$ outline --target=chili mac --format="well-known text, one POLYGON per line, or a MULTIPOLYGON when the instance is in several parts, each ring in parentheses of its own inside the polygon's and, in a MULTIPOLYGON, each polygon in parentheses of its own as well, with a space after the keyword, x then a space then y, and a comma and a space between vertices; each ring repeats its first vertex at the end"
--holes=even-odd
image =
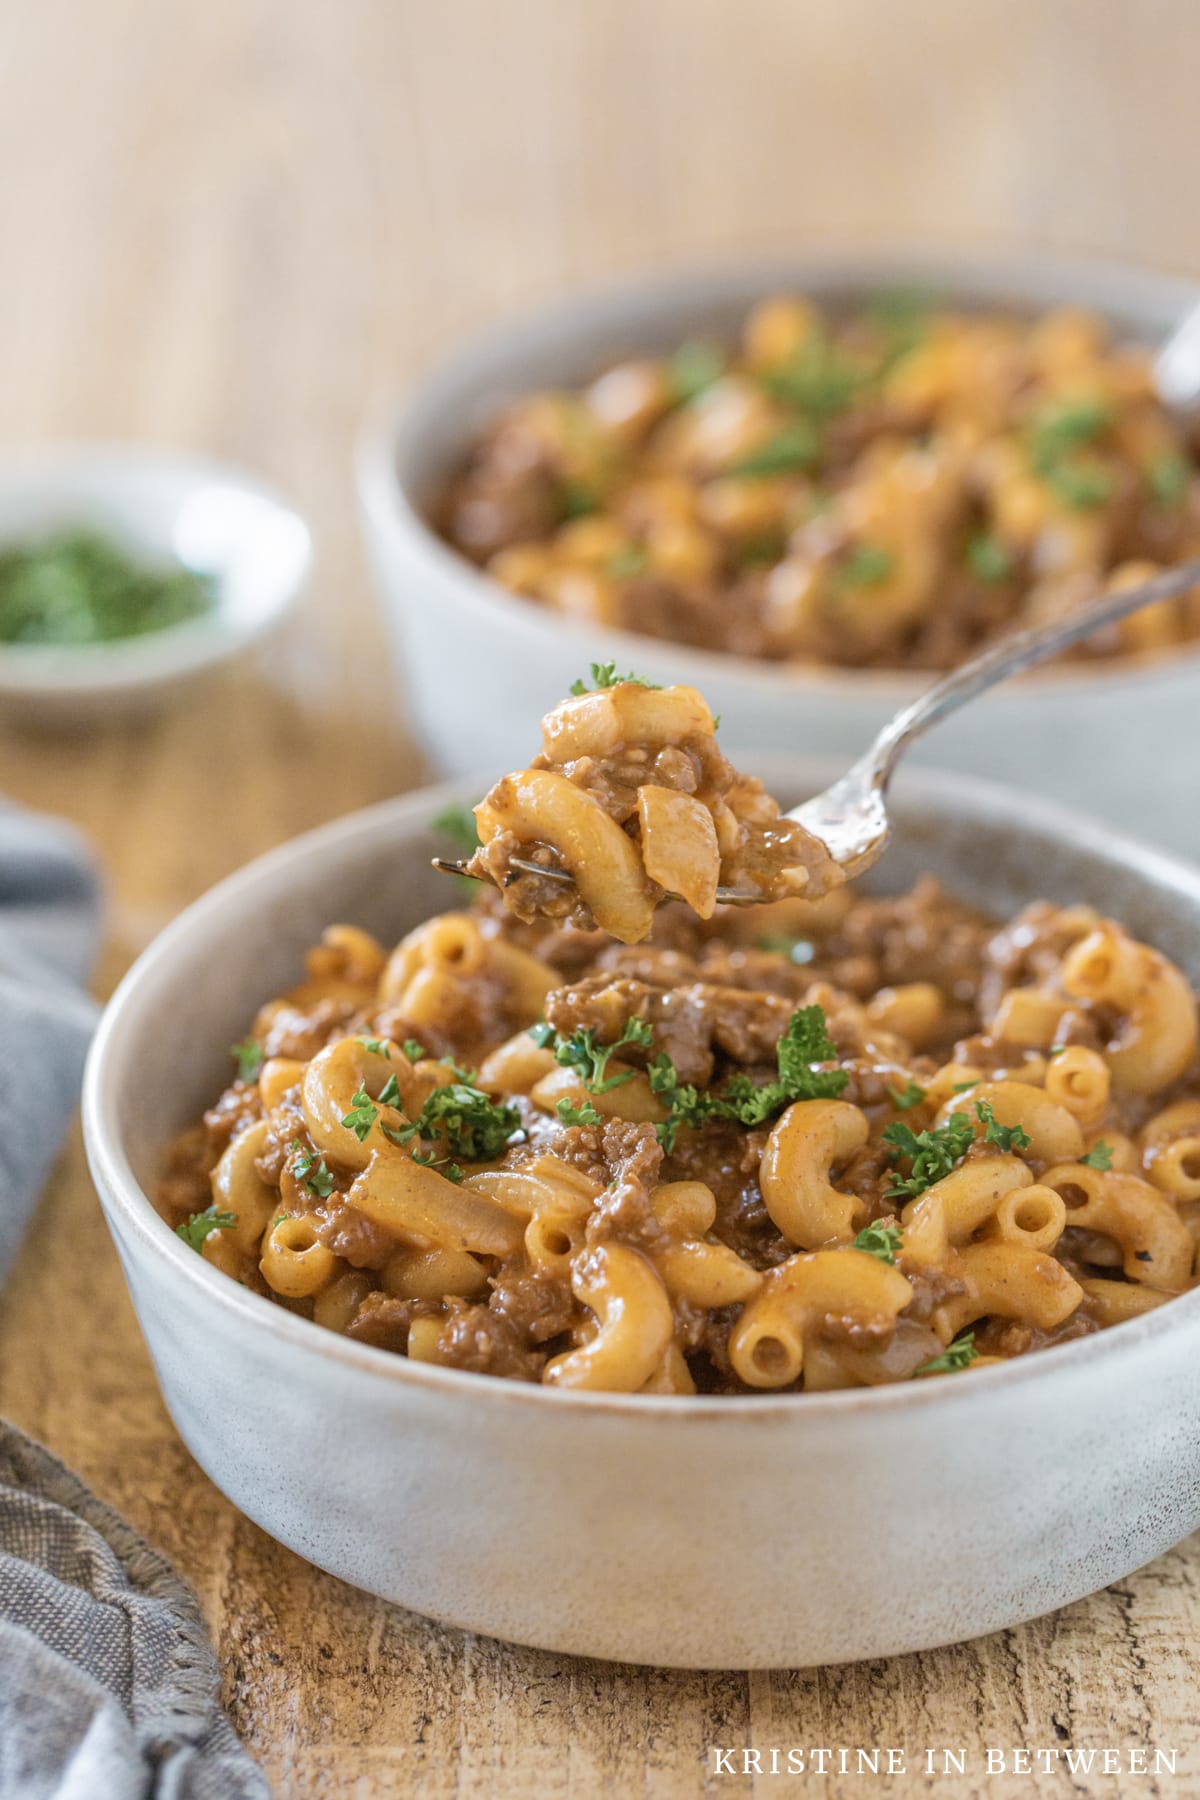
POLYGON ((569 1388, 669 1394, 816 1391, 940 1376, 1023 1355, 1134 1318, 1193 1285, 1200 1224, 1200 1086, 1195 999, 1178 968, 1088 905, 1035 904, 999 926, 927 881, 900 898, 861 898, 847 889, 703 919, 678 902, 659 907, 646 940, 631 946, 566 919, 515 917, 488 888, 474 905, 427 920, 390 948, 353 925, 331 926, 307 956, 302 981, 249 1019, 235 1078, 175 1147, 158 1196, 163 1214, 206 1261, 259 1294, 355 1341, 448 1367, 569 1388))
MULTIPOLYGON (((1148 352, 1115 339, 1097 314, 1066 308, 1028 319, 995 310, 964 314, 885 294, 834 318, 800 295, 767 298, 748 314, 737 343, 683 342, 672 356, 628 360, 579 388, 529 394, 500 414, 433 511, 444 536, 507 588, 554 612, 686 644, 764 660, 848 666, 950 668, 1011 629, 1052 621, 1112 583, 1128 584, 1200 551, 1200 499, 1193 448, 1154 394, 1148 352)), ((1172 647, 1200 631, 1200 601, 1194 598, 1142 612, 1072 653, 1078 660, 1172 647)))

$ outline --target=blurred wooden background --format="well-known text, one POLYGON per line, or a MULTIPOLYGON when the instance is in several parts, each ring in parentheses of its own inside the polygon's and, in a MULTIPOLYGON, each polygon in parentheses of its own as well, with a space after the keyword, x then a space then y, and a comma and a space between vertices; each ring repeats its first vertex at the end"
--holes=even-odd
MULTIPOLYGON (((397 715, 357 536, 350 453, 364 405, 466 325, 611 271, 815 241, 1019 242, 1127 256, 1200 273, 1195 94, 1200 12, 1186 0, 327 0, 0 0, 0 448, 62 437, 132 437, 206 449, 260 467, 307 509, 319 541, 316 585, 290 638, 158 721, 71 740, 27 735, 0 721, 0 793, 77 819, 104 857, 112 895, 102 986, 182 904, 270 843, 419 779, 419 759, 397 715)), ((882 1666, 770 1676, 669 1676, 510 1651, 425 1624, 322 1577, 236 1516, 188 1459, 165 1417, 76 1144, 48 1191, 0 1316, 0 1407, 45 1440, 165 1549, 199 1588, 218 1641, 233 1718, 286 1795, 697 1793, 708 1746, 718 1744, 1129 1744, 1176 1746, 1185 1774, 1164 1792, 1198 1791, 1200 1742, 1184 1655, 1198 1619, 1195 1543, 1092 1602, 982 1644, 882 1666)), ((1002 1796, 1032 1791, 1017 1778, 980 1776, 933 1790, 1002 1796)), ((827 1797, 887 1789, 831 1777, 803 1789, 827 1797)), ((793 1784, 722 1779, 711 1787, 783 1793, 793 1784)))

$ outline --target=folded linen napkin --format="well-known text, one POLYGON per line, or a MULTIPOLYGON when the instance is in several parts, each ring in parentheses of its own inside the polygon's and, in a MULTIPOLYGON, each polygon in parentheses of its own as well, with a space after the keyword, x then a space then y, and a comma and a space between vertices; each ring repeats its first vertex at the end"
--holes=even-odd
POLYGON ((82 987, 93 959, 98 923, 97 887, 79 840, 66 826, 0 805, 0 1071, 0 1280, 7 1271, 37 1194, 60 1144, 62 1126, 71 1113, 70 1098, 78 1093, 83 1061, 95 1018, 95 1005, 82 987))
MULTIPOLYGON (((269 1789, 219 1708, 217 1665, 195 1599, 169 1565, 43 1448, 0 1420, 0 1800, 266 1800, 269 1789)), ((82 988, 95 949, 98 891, 81 843, 67 828, 0 804, 0 1280, 7 1270, 70 1115, 97 1009, 82 988)))

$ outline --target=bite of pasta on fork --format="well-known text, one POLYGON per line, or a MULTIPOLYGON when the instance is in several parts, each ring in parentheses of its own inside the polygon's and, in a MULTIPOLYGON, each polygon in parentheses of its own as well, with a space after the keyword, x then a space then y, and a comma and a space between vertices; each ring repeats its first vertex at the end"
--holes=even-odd
POLYGON ((843 872, 818 837, 782 813, 758 779, 737 772, 718 747, 714 717, 704 698, 690 686, 657 686, 636 675, 618 676, 612 664, 592 664, 592 688, 582 682, 542 720, 542 748, 526 769, 497 781, 475 812, 480 844, 464 872, 497 885, 515 916, 528 920, 540 915, 595 926, 630 945, 647 938, 658 904, 678 896, 702 919, 711 919, 719 903, 754 904, 801 896, 815 900, 843 881, 843 872))

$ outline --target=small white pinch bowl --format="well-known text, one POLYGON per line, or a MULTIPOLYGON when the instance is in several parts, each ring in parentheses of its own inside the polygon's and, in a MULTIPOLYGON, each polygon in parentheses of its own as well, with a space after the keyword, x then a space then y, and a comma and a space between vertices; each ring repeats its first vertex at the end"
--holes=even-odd
POLYGON ((301 516, 267 485, 242 469, 210 458, 133 444, 76 444, 37 450, 0 461, 0 550, 81 525, 111 537, 135 558, 180 565, 213 579, 213 604, 193 619, 139 636, 76 647, 0 643, 0 715, 67 727, 154 709, 182 684, 242 652, 281 621, 302 593, 313 560, 310 531, 301 516))
MULTIPOLYGON (((925 672, 802 667, 706 652, 559 614, 506 591, 440 539, 425 520, 430 499, 496 413, 528 391, 577 383, 624 356, 666 352, 697 333, 732 339, 753 302, 775 291, 803 292, 837 310, 883 288, 912 284, 966 310, 995 305, 1026 313, 1068 303, 1093 307, 1129 338, 1157 344, 1200 296, 1196 283, 1131 267, 1043 257, 875 251, 794 257, 642 277, 559 301, 473 337, 410 387, 402 402, 383 405, 362 435, 357 466, 366 544, 391 628, 409 710, 434 765, 446 774, 523 766, 530 749, 529 721, 545 713, 594 660, 612 660, 657 682, 698 686, 723 720, 723 739, 735 750, 857 755, 888 719, 934 679, 925 672)), ((1179 652, 1040 671, 1000 687, 940 727, 916 753, 920 760, 1022 784, 1200 856, 1200 810, 1191 803, 1199 773, 1200 645, 1179 652)))
MULTIPOLYGON (((171 1415, 194 1457, 239 1509, 306 1559, 372 1593, 457 1626, 544 1649, 674 1667, 793 1667, 884 1656, 971 1638, 1048 1612, 1128 1574, 1200 1526, 1200 1291, 1089 1338, 996 1368, 871 1390, 719 1399, 570 1393, 411 1362, 325 1331, 235 1284, 188 1249, 148 1201, 171 1135, 197 1117, 229 1078, 229 1052, 259 1003, 296 980, 302 951, 332 919, 357 921, 388 942, 456 897, 428 860, 442 843, 431 822, 450 800, 474 798, 475 787, 427 790, 329 824, 258 860, 187 910, 134 965, 107 1008, 88 1061, 83 1107, 89 1161, 171 1415)), ((1002 915, 1035 896, 1096 902, 1200 976, 1200 872, 1043 803, 964 777, 914 771, 897 784, 895 843, 869 887, 904 889, 925 869, 1002 915)), ((828 770, 793 762, 759 768, 788 801, 814 791, 828 770)))

